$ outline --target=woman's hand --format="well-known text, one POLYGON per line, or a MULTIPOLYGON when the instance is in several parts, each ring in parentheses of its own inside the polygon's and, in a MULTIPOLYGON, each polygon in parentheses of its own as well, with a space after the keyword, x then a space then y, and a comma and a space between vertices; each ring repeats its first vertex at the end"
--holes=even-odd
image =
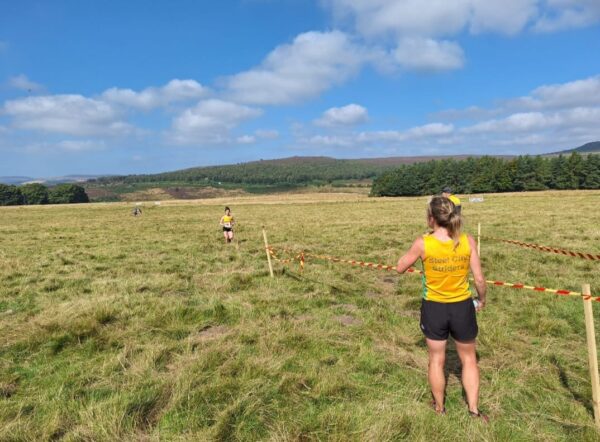
POLYGON ((484 298, 479 298, 478 297, 477 302, 476 312, 479 312, 485 308, 486 304, 486 299, 484 298))

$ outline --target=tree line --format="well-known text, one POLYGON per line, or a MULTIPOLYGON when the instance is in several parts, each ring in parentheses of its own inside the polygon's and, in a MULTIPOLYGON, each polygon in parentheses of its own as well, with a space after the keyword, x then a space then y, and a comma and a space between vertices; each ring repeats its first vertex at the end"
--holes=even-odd
POLYGON ((316 158, 293 158, 281 160, 268 160, 230 165, 193 168, 172 172, 144 175, 132 175, 100 178, 89 182, 107 185, 124 183, 129 184, 153 182, 204 183, 206 184, 223 183, 266 185, 288 185, 321 184, 330 183, 337 180, 352 180, 371 179, 396 165, 370 163, 357 160, 343 160, 321 157, 316 158))
POLYGON ((32 183, 19 186, 0 184, 0 206, 29 205, 54 204, 79 203, 85 203, 89 202, 89 198, 83 187, 75 184, 60 184, 50 188, 38 183, 32 183))
POLYGON ((552 157, 530 156, 522 156, 509 160, 505 160, 488 156, 463 160, 434 160, 429 162, 404 165, 384 173, 374 180, 371 192, 372 196, 412 196, 429 195, 439 193, 444 186, 451 186, 455 193, 478 193, 528 191, 552 189, 600 189, 600 155, 592 154, 583 156, 574 151, 569 157, 561 155, 552 157))

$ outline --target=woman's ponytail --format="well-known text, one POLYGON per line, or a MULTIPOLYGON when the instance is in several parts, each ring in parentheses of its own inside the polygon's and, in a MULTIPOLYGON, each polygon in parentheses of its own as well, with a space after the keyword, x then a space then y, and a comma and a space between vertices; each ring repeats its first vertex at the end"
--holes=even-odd
POLYGON ((458 247, 462 228, 462 219, 455 209, 449 214, 448 223, 446 227, 449 236, 453 239, 454 243, 454 248, 458 247))
POLYGON ((429 218, 433 218, 438 226, 446 228, 449 236, 453 239, 455 248, 458 246, 462 228, 462 220, 461 215, 457 212, 456 207, 450 199, 442 196, 435 196, 430 201, 427 212, 429 218))

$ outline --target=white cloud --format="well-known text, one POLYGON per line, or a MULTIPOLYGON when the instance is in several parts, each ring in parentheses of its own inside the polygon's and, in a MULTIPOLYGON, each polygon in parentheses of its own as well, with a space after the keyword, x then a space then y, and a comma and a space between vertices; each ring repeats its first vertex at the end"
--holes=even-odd
POLYGON ((255 133, 256 137, 266 139, 275 139, 279 137, 279 133, 277 130, 271 129, 260 129, 255 131, 255 133))
POLYGON ((9 86, 18 89, 28 91, 35 91, 43 89, 42 85, 32 81, 24 74, 20 74, 20 75, 12 77, 8 80, 9 86))
POLYGON ((351 22, 358 32, 369 38, 388 36, 399 38, 410 37, 436 37, 456 35, 467 29, 473 33, 493 32, 510 35, 514 35, 530 27, 536 30, 548 32, 577 27, 588 26, 600 21, 600 2, 595 0, 429 0, 425 6, 421 0, 323 0, 340 22, 351 22))
POLYGON ((364 123, 368 120, 368 113, 365 107, 355 104, 351 104, 341 107, 334 107, 326 110, 318 120, 314 120, 316 125, 326 127, 347 126, 351 126, 364 123))
POLYGON ((18 128, 46 132, 61 133, 71 135, 118 135, 128 133, 132 130, 131 126, 120 120, 120 114, 109 104, 99 100, 87 98, 80 95, 54 95, 52 96, 38 96, 8 101, 4 104, 3 112, 13 118, 12 125, 18 128))
POLYGON ((275 139, 279 137, 279 132, 276 130, 270 130, 261 129, 254 131, 254 134, 247 134, 240 136, 235 139, 238 144, 253 144, 260 140, 270 140, 275 139))
POLYGON ((600 105, 600 75, 592 77, 560 84, 543 85, 533 90, 529 96, 523 97, 513 100, 506 100, 506 106, 509 109, 513 108, 530 109, 556 109, 592 105, 600 105))
POLYGON ((464 64, 464 54, 462 49, 457 43, 449 41, 437 41, 432 39, 420 38, 406 38, 401 40, 398 46, 393 53, 394 58, 399 64, 405 68, 413 70, 430 71, 438 71, 462 68, 464 64))
POLYGON ((361 34, 370 37, 378 37, 388 35, 399 37, 438 37, 458 34, 465 29, 469 29, 473 32, 495 32, 507 34, 514 34, 522 30, 528 22, 536 17, 538 0, 429 0, 425 6, 421 0, 325 0, 339 20, 350 20, 361 34))
POLYGON ((353 132, 348 134, 327 135, 319 134, 308 137, 299 138, 299 143, 303 145, 309 145, 313 147, 336 147, 351 148, 355 150, 371 147, 390 146, 406 146, 410 143, 421 142, 435 144, 444 137, 451 135, 456 130, 452 124, 433 123, 428 125, 417 126, 403 131, 393 130, 371 131, 353 132))
POLYGON ((62 150, 66 151, 75 152, 95 150, 101 150, 106 148, 106 143, 101 140, 91 140, 87 139, 85 140, 64 140, 56 143, 56 147, 62 150))
POLYGON ((539 0, 470 0, 470 15, 467 20, 470 31, 474 33, 496 32, 501 34, 514 35, 525 29, 529 22, 537 17, 539 0))
POLYGON ((597 0, 546 0, 547 8, 536 23, 534 29, 540 32, 553 32, 565 29, 583 27, 595 24, 600 20, 600 2, 597 0))
POLYGON ((531 91, 528 95, 501 101, 491 108, 485 108, 478 106, 471 106, 465 109, 451 109, 435 113, 433 116, 445 120, 476 120, 496 118, 503 115, 509 115, 521 112, 525 113, 534 111, 539 112, 544 112, 563 109, 600 106, 600 75, 564 83, 543 85, 531 91))
POLYGON ((571 128, 597 127, 600 120, 600 107, 589 108, 580 107, 576 108, 546 113, 538 112, 516 113, 502 119, 494 119, 486 121, 464 128, 463 132, 467 133, 516 132, 528 132, 552 129, 571 128))
POLYGON ((197 143, 208 144, 218 144, 231 142, 230 130, 244 121, 261 116, 262 110, 226 101, 215 99, 208 99, 200 102, 195 106, 184 111, 174 119, 169 137, 173 141, 179 144, 193 144, 197 143))
POLYGON ((368 55, 366 49, 352 42, 347 34, 338 31, 329 32, 309 32, 298 35, 292 43, 279 46, 272 51, 259 66, 225 79, 229 96, 235 101, 254 104, 287 104, 301 102, 314 97, 333 86, 340 84, 357 72, 360 68, 372 55, 368 55))
POLYGON ((353 22, 358 32, 367 37, 375 37, 388 34, 402 37, 407 35, 418 36, 431 36, 448 35, 458 33, 465 25, 469 15, 469 2, 464 0, 429 0, 426 6, 419 0, 405 0, 401 1, 389 0, 326 0, 325 3, 329 4, 338 19, 349 19, 353 22))
POLYGON ((138 92, 129 89, 113 88, 108 89, 102 94, 101 98, 108 102, 143 110, 149 110, 176 102, 201 98, 208 94, 208 90, 199 83, 194 80, 184 80, 174 79, 162 87, 150 87, 138 92))
POLYGON ((256 137, 251 135, 243 135, 236 138, 236 142, 240 144, 252 144, 256 142, 256 137))

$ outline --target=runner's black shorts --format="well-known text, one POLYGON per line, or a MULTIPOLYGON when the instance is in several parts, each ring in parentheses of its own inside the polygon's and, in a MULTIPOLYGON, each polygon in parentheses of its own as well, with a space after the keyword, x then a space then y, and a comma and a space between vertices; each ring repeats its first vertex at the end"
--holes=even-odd
POLYGON ((473 341, 477 336, 478 330, 475 307, 471 298, 463 301, 452 303, 444 303, 422 300, 420 327, 426 337, 433 340, 447 340, 450 334, 456 341, 463 342, 473 341))
POLYGON ((233 230, 233 228, 231 227, 223 227, 223 231, 226 232, 232 232, 233 230))

